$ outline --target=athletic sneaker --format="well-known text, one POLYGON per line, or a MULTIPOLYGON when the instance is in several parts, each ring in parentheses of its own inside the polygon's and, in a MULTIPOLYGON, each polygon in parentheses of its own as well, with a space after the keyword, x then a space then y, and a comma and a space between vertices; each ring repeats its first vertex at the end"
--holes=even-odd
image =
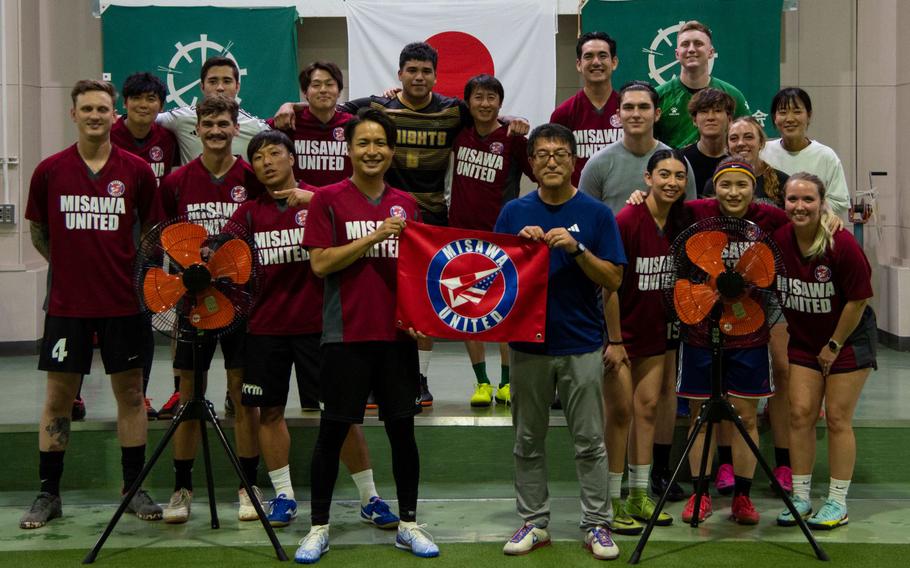
POLYGON ((162 508, 153 500, 145 489, 139 489, 134 495, 126 508, 126 512, 134 514, 141 520, 158 520, 162 519, 163 513, 162 508))
POLYGON ((748 495, 736 495, 733 499, 730 518, 738 524, 743 525, 755 525, 759 523, 760 517, 748 495))
MULTIPOLYGON (((248 495, 245 488, 240 488, 238 492, 239 503, 238 518, 241 521, 255 521, 259 518, 255 507, 251 499, 248 495)), ((253 492, 255 497, 262 507, 264 501, 262 493, 258 486, 252 485, 253 492)))
POLYGON ((470 400, 470 407, 489 407, 492 403, 494 395, 492 384, 487 383, 477 383, 475 389, 475 390, 470 400))
MULTIPOLYGON (((704 494, 706 495, 702 495, 700 506, 699 522, 702 522, 713 514, 710 495, 704 494)), ((682 517, 683 522, 687 523, 691 523, 694 513, 695 494, 692 494, 689 499, 683 510, 682 517)))
POLYGON ((298 542, 299 546, 295 554, 295 562, 305 564, 311 564, 317 562, 321 556, 329 551, 329 525, 318 525, 312 526, 308 534, 298 542))
POLYGON ((732 464, 721 464, 716 473, 714 484, 718 493, 725 496, 730 495, 733 491, 735 483, 734 473, 732 464))
POLYGON ((498 404, 504 404, 508 406, 511 404, 510 387, 510 383, 506 383, 498 388, 495 395, 495 399, 498 404))
POLYGON ((584 544, 585 548, 592 552, 594 557, 601 560, 611 560, 619 557, 619 549, 613 540, 610 533, 610 529, 602 526, 598 526, 589 530, 586 534, 584 544))
POLYGON ((524 555, 529 553, 538 548, 549 545, 551 542, 549 534, 546 529, 538 527, 532 523, 525 523, 522 527, 515 532, 503 548, 503 553, 507 555, 524 555))
POLYGON ((619 497, 611 499, 613 511, 613 519, 611 526, 613 532, 623 535, 638 535, 643 531, 644 527, 638 521, 628 514, 624 502, 619 497))
POLYGON ((173 419, 178 410, 180 399, 179 391, 174 391, 167 401, 158 411, 158 420, 168 420, 173 419))
POLYGON ((192 491, 185 488, 181 488, 174 492, 171 497, 163 512, 163 518, 166 524, 178 524, 187 522, 190 516, 192 497, 192 491))
MULTIPOLYGON (((646 490, 632 490, 632 492, 625 502, 625 512, 633 518, 646 524, 651 518, 656 508, 656 502, 648 495, 646 490)), ((656 526, 667 526, 671 525, 673 521, 673 517, 662 509, 655 523, 656 526)))
POLYGON ((378 404, 376 403, 374 395, 372 391, 371 391, 368 397, 366 404, 366 409, 370 409, 371 410, 376 409, 378 408, 378 404))
POLYGON ((235 410, 233 402, 230 397, 229 392, 226 392, 225 400, 224 405, 225 417, 235 417, 235 410))
MULTIPOLYGON (((659 496, 663 494, 670 482, 671 473, 667 470, 661 471, 656 471, 652 470, 650 478, 650 488, 652 493, 659 496)), ((674 480, 667 495, 667 501, 676 502, 686 499, 686 493, 678 483, 674 480)))
POLYGON ((395 547, 400 549, 409 551, 416 556, 424 558, 439 557, 439 548, 433 541, 432 536, 423 528, 427 525, 418 525, 415 523, 402 523, 399 524, 395 543, 395 547))
POLYGON ((151 404, 151 399, 145 396, 144 403, 148 420, 158 420, 158 412, 151 404))
POLYGON ((362 521, 368 523, 372 524, 378 528, 385 529, 391 529, 399 526, 399 518, 392 513, 387 503, 377 496, 372 496, 367 505, 361 506, 360 516, 362 521))
MULTIPOLYGON (((794 507, 803 519, 808 519, 812 512, 812 507, 810 501, 799 496, 794 495, 791 499, 794 507)), ((797 525, 797 521, 790 512, 789 509, 785 509, 777 516, 777 524, 780 526, 793 526, 797 525)))
POLYGON ((85 419, 86 415, 86 409, 84 401, 81 397, 77 397, 74 401, 72 406, 71 417, 72 421, 81 421, 85 419))
POLYGON ((43 527, 51 520, 62 516, 62 503, 60 497, 47 492, 40 492, 35 499, 29 509, 24 513, 20 519, 19 526, 22 529, 31 529, 43 527))
POLYGON ((807 524, 810 528, 818 530, 831 530, 846 524, 849 522, 846 506, 829 499, 828 499, 818 511, 807 520, 807 524))
POLYGON ((792 493, 793 486, 792 479, 792 469, 788 466, 778 466, 773 471, 774 476, 785 492, 792 493))
POLYGON ((267 517, 270 524, 274 527, 283 527, 289 525, 292 520, 296 518, 297 512, 297 504, 295 499, 288 498, 286 494, 282 493, 269 501, 267 517))
POLYGON ((428 380, 426 376, 420 373, 419 395, 417 400, 419 405, 423 407, 430 407, 433 403, 433 397, 428 388, 428 380))

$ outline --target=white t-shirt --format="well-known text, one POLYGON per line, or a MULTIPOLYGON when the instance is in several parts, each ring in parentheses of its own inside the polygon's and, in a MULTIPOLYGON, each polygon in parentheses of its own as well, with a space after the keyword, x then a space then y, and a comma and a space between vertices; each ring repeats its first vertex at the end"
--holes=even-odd
MULTIPOLYGON (((181 164, 186 164, 202 154, 202 143, 196 132, 197 117, 195 106, 179 107, 159 114, 156 119, 156 123, 176 134, 180 152, 181 164)), ((234 137, 232 144, 232 154, 239 155, 246 161, 247 147, 252 137, 262 131, 270 129, 264 121, 240 108, 238 116, 240 134, 234 137)))
POLYGON ((848 210, 850 203, 850 196, 842 163, 833 149, 814 140, 810 140, 810 144, 799 152, 790 152, 783 147, 782 140, 779 138, 768 141, 760 154, 761 159, 774 168, 778 169, 789 175, 799 172, 806 172, 816 175, 823 181, 826 187, 826 199, 835 215, 841 215, 848 210))

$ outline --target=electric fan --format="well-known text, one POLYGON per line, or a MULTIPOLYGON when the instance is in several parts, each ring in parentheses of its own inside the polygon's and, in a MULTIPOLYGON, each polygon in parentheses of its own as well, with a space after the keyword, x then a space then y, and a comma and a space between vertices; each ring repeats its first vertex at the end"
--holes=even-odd
MULTIPOLYGON (((758 347, 768 342, 768 327, 774 323, 769 316, 774 300, 782 301, 776 286, 776 277, 785 276, 783 263, 777 246, 759 226, 749 221, 734 217, 713 217, 696 222, 677 237, 670 249, 672 278, 664 289, 668 318, 679 318, 683 341, 707 343, 711 349, 711 396, 703 404, 689 435, 686 447, 629 562, 637 563, 666 501, 669 490, 688 458, 701 428, 706 426, 706 430, 699 475, 701 479, 706 479, 707 459, 714 425, 726 420, 732 421, 770 480, 775 490, 797 522, 819 559, 828 559, 774 476, 772 470, 749 435, 734 407, 725 397, 723 366, 723 349, 758 347), (724 347, 724 337, 730 345, 724 347)), ((706 484, 702 483, 697 487, 693 511, 700 511, 701 500, 706 491, 706 484)), ((691 525, 697 528, 700 516, 694 513, 691 525)))
MULTIPOLYGON (((135 285, 141 311, 150 321, 152 328, 179 342, 193 343, 194 379, 192 399, 182 406, 134 484, 124 497, 120 506, 96 544, 82 562, 92 563, 109 535, 181 423, 187 420, 199 420, 211 517, 211 528, 219 528, 206 423, 210 423, 248 495, 255 496, 250 481, 243 475, 241 466, 224 433, 211 402, 204 398, 204 372, 197 362, 202 359, 206 344, 243 326, 255 302, 258 290, 259 270, 258 256, 252 236, 246 227, 219 215, 194 212, 160 223, 145 235, 138 249, 135 267, 135 285)), ((288 560, 257 498, 251 498, 253 505, 279 559, 288 560)))

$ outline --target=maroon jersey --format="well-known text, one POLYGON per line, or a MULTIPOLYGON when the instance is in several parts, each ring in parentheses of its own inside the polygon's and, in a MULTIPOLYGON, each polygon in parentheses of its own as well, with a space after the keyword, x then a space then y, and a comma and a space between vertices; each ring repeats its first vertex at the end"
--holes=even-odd
POLYGON ((667 341, 671 331, 667 321, 662 289, 673 285, 673 276, 669 253, 670 243, 666 235, 657 226, 646 204, 627 206, 620 211, 616 218, 628 263, 619 292, 622 338, 630 358, 651 356, 662 354, 667 350, 667 341))
POLYGON ((572 130, 577 142, 577 159, 572 178, 572 184, 577 187, 583 167, 592 155, 612 143, 621 140, 623 133, 619 112, 619 94, 613 90, 605 106, 597 110, 582 89, 574 96, 566 100, 552 112, 550 122, 560 124, 572 130))
MULTIPOLYGON (((308 211, 306 207, 290 207, 286 202, 280 203, 266 193, 257 199, 244 202, 231 218, 247 228, 254 237, 263 277, 257 302, 248 320, 248 332, 259 335, 291 335, 319 333, 322 329, 323 281, 311 272, 308 251, 302 248, 302 244, 308 211)), ((301 188, 312 190, 317 189, 301 183, 301 188)))
MULTIPOLYGON (((871 267, 861 248, 848 231, 840 230, 834 234, 833 246, 822 255, 812 259, 804 258, 799 248, 792 225, 785 225, 772 235, 781 250, 787 277, 778 276, 777 283, 783 295, 782 307, 787 320, 789 333, 788 356, 792 362, 800 362, 812 366, 817 364, 816 357, 832 336, 839 320, 844 306, 849 301, 863 300, 874 296, 871 284, 871 267)), ((855 368, 853 349, 848 343, 839 353, 832 370, 836 371, 840 368, 855 368)))
POLYGON ((135 259, 137 226, 155 220, 154 207, 156 180, 149 166, 141 159, 113 145, 107 161, 99 172, 91 173, 74 145, 40 162, 31 179, 26 218, 49 227, 51 281, 48 293, 48 314, 53 316, 94 318, 127 316, 139 313, 139 305, 133 286, 133 266, 135 259))
POLYGON ((453 146, 454 163, 452 177, 451 200, 449 211, 449 224, 453 227, 492 231, 502 206, 519 195, 520 183, 522 171, 534 180, 527 154, 527 139, 523 136, 509 136, 505 127, 498 128, 483 138, 471 127, 462 130, 457 136, 453 146))
POLYGON ((134 138, 125 123, 126 116, 120 118, 114 123, 110 134, 112 143, 129 152, 138 156, 147 162, 151 167, 159 184, 162 178, 171 172, 172 168, 176 164, 177 154, 177 141, 175 135, 170 131, 157 124, 153 123, 149 135, 141 140, 134 138))
MULTIPOLYGON (((234 164, 222 178, 215 178, 205 167, 200 156, 175 170, 163 179, 158 194, 163 214, 168 218, 183 214, 200 215, 217 214, 229 219, 236 211, 240 205, 250 199, 255 199, 265 191, 253 172, 252 167, 238 156, 234 164)), ((220 232, 223 223, 205 227, 211 233, 220 232)))
MULTIPOLYGON (((375 245, 367 254, 344 269, 326 276, 325 283, 323 321, 323 342, 395 341, 408 337, 396 329, 395 318, 397 278, 398 238, 393 237, 375 245)), ((372 202, 348 179, 316 191, 310 204, 303 244, 309 248, 325 248, 342 246, 368 235, 388 217, 397 216, 410 220, 418 220, 417 201, 407 193, 387 185, 378 201, 372 202)))
MULTIPOLYGON (((344 134, 344 126, 353 115, 337 110, 329 123, 322 123, 307 107, 295 113, 295 129, 282 131, 294 141, 295 151, 294 173, 297 180, 315 186, 323 186, 335 183, 351 176, 352 170, 344 134)), ((274 127, 274 119, 267 119, 267 125, 274 127)))

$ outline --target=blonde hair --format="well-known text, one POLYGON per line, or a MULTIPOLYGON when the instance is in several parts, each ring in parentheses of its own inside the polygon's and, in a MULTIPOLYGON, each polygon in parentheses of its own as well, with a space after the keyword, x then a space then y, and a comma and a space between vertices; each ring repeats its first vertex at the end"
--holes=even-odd
POLYGON ((818 226, 815 237, 806 255, 810 258, 816 258, 822 255, 828 250, 833 250, 834 246, 834 235, 830 228, 831 219, 834 215, 828 206, 825 198, 826 188, 823 181, 816 175, 805 172, 798 172, 791 175, 787 181, 784 188, 784 196, 786 193, 786 189, 792 184, 797 181, 803 181, 811 183, 817 188, 822 208, 818 226))
MULTIPOLYGON (((753 165, 756 176, 763 178, 763 191, 767 197, 779 205, 783 205, 783 192, 774 168, 759 158, 758 163, 753 165)), ((757 133, 759 140, 759 151, 763 148, 768 140, 764 130, 755 118, 749 115, 745 115, 734 119, 730 124, 728 128, 732 128, 735 124, 743 122, 751 125, 757 133)))

